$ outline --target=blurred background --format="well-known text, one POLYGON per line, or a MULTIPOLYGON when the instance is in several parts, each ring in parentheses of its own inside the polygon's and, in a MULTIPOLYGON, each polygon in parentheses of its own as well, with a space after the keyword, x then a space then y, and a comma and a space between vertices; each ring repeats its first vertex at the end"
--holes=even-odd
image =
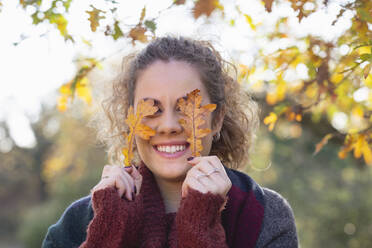
POLYGON ((170 34, 210 40, 226 59, 235 64, 237 79, 244 89, 250 92, 260 107, 260 126, 249 164, 242 169, 263 186, 276 190, 288 200, 294 211, 301 247, 372 247, 372 136, 371 132, 372 114, 372 2, 368 0, 353 1, 339 0, 306 1, 282 0, 247 1, 209 0, 163 0, 159 1, 71 0, 0 0, 0 247, 9 248, 40 247, 48 227, 57 221, 65 209, 74 201, 89 194, 90 189, 99 181, 102 168, 107 162, 106 148, 96 142, 95 131, 87 125, 94 113, 99 110, 99 103, 110 84, 120 70, 122 57, 129 52, 143 47, 154 37, 170 34))

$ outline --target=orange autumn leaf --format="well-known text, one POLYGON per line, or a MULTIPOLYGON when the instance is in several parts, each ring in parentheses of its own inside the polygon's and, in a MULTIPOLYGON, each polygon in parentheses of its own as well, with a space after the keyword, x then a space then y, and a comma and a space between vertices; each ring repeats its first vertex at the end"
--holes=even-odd
POLYGON ((128 111, 127 119, 125 121, 129 128, 129 134, 125 133, 126 138, 127 142, 127 146, 122 149, 122 153, 125 157, 124 162, 125 167, 131 167, 131 162, 134 156, 133 153, 133 147, 134 139, 135 135, 139 135, 142 138, 146 140, 150 139, 150 137, 155 135, 155 131, 142 123, 142 119, 147 116, 153 115, 158 109, 154 104, 153 100, 140 100, 137 106, 136 114, 133 109, 131 105, 128 111))
POLYGON ((271 12, 272 10, 272 8, 273 0, 263 0, 265 7, 266 11, 271 12))
POLYGON ((183 126, 188 137, 186 141, 190 143, 190 147, 193 156, 200 156, 200 153, 203 149, 201 139, 212 131, 208 128, 203 129, 199 127, 206 123, 204 119, 207 116, 205 115, 212 112, 216 109, 216 104, 208 104, 200 107, 203 98, 199 95, 200 89, 196 89, 187 95, 187 100, 181 99, 178 102, 178 106, 180 110, 185 116, 184 118, 179 120, 179 123, 183 126))
POLYGON ((129 33, 129 37, 132 38, 132 43, 134 46, 134 41, 137 40, 143 43, 147 42, 147 35, 146 37, 145 33, 147 30, 146 28, 139 26, 135 26, 137 27, 132 28, 129 33))
POLYGON ((326 134, 328 135, 324 136, 322 140, 317 144, 316 143, 316 148, 313 154, 314 155, 316 155, 324 146, 325 145, 327 144, 329 139, 333 137, 333 134, 326 134))
POLYGON ((202 15, 205 14, 208 18, 214 10, 218 7, 219 7, 219 1, 217 0, 198 0, 195 4, 195 5, 193 9, 194 18, 196 19, 202 15))

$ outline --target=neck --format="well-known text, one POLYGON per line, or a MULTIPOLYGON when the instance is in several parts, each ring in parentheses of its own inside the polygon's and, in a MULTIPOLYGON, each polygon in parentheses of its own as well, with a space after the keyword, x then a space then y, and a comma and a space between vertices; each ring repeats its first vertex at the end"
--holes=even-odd
POLYGON ((183 181, 175 182, 169 181, 159 178, 155 177, 157 183, 163 199, 165 207, 165 211, 166 213, 177 212, 180 204, 181 198, 181 193, 182 185, 183 181))

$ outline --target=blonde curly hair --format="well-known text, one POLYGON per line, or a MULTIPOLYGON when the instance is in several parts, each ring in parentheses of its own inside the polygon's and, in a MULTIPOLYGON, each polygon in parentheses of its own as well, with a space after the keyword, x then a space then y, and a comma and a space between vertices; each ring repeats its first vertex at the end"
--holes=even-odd
MULTIPOLYGON (((172 60, 189 63, 197 69, 213 104, 214 103, 218 106, 212 115, 213 119, 212 125, 215 125, 216 119, 224 114, 223 124, 220 133, 220 139, 214 140, 211 148, 210 155, 216 155, 226 167, 237 169, 249 161, 249 154, 256 136, 255 134, 259 125, 259 110, 257 104, 252 98, 247 91, 243 90, 236 79, 237 71, 234 65, 224 60, 214 48, 210 42, 191 39, 184 37, 175 37, 167 36, 154 39, 141 51, 132 53, 124 57, 122 65, 122 71, 112 85, 112 90, 107 98, 102 101, 102 111, 94 119, 94 125, 98 133, 98 139, 107 146, 110 163, 122 163, 121 149, 126 143, 123 133, 129 130, 125 122, 129 107, 134 101, 134 93, 138 75, 158 59, 166 62, 172 60)), ((137 163, 141 159, 135 149, 137 163)))

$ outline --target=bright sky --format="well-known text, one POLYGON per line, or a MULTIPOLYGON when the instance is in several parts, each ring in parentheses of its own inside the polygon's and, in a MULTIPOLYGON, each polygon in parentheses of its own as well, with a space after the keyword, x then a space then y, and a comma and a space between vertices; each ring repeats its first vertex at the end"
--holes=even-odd
MULTIPOLYGON (((107 1, 99 0, 92 1, 84 0, 74 0, 70 8, 68 31, 73 35, 82 36, 93 44, 93 49, 89 49, 80 40, 74 45, 65 42, 56 29, 48 24, 34 26, 29 16, 34 12, 32 8, 27 9, 27 13, 18 5, 19 1, 5 0, 0 15, 0 31, 1 35, 0 44, 0 122, 5 120, 10 130, 10 134, 17 145, 23 147, 32 147, 37 143, 30 127, 30 121, 37 121, 41 108, 41 102, 50 106, 55 105, 58 87, 73 77, 76 69, 72 61, 78 55, 105 57, 114 53, 127 44, 123 41, 114 43, 111 39, 99 34, 92 34, 89 29, 88 15, 84 12, 91 3, 98 8, 103 9, 107 1)), ((238 53, 242 62, 248 64, 252 63, 253 55, 260 47, 266 45, 257 43, 257 37, 244 20, 237 20, 235 28, 231 28, 228 24, 217 22, 206 24, 204 18, 194 21, 189 10, 191 6, 182 6, 169 10, 163 11, 157 21, 157 36, 169 33, 202 37, 217 42, 217 46, 227 57, 235 57, 238 53), (242 49, 245 53, 241 54, 242 49)), ((294 33, 301 36, 310 33, 320 35, 327 39, 332 39, 338 35, 351 24, 347 17, 334 26, 330 25, 339 11, 339 6, 335 5, 330 7, 330 11, 322 11, 305 20, 299 26, 294 19, 290 24, 294 33)), ((143 6, 147 9, 146 18, 158 16, 159 11, 167 8, 174 0, 140 1, 127 1, 119 8, 118 13, 126 23, 136 24, 143 6)), ((291 13, 289 5, 284 5, 274 9, 274 13, 269 15, 264 11, 264 7, 257 1, 248 1, 240 0, 239 4, 242 10, 263 26, 263 30, 271 30, 278 16, 286 16, 291 13)), ((11 142, 3 137, 4 130, 0 130, 0 151, 5 152, 11 148, 11 142)), ((228 0, 222 1, 227 13, 233 13, 225 19, 235 18, 233 9, 228 0)), ((44 1, 44 9, 48 8, 51 1, 44 1)), ((104 26, 106 20, 102 20, 100 25, 104 26)), ((279 47, 287 44, 278 44, 279 47)))

